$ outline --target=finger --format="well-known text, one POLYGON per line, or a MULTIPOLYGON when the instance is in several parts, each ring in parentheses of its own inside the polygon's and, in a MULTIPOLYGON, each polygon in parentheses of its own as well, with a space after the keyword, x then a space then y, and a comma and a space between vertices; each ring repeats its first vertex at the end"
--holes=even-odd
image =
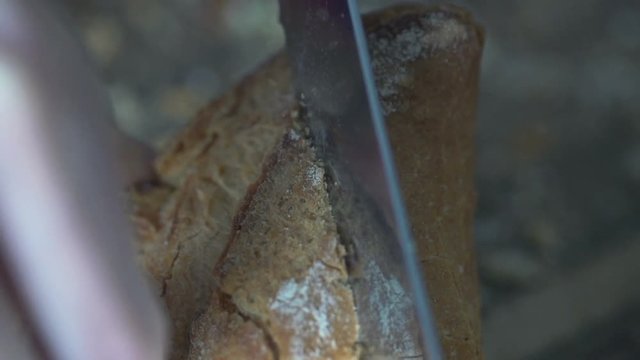
POLYGON ((110 105, 100 83, 73 38, 55 16, 47 1, 23 0, 1 0, 0 5, 0 155, 0 219, 5 235, 0 242, 8 264, 43 340, 55 358, 74 359, 162 359, 164 350, 164 322, 158 307, 135 265, 131 242, 131 232, 118 197, 119 188, 114 158, 109 146, 119 139, 111 120, 110 105))

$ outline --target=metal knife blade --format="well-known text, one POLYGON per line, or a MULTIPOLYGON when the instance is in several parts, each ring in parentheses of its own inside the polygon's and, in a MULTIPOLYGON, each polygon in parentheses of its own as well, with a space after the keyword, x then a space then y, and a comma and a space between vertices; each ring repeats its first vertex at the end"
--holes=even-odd
POLYGON ((370 62, 365 34, 356 0, 280 0, 281 21, 285 30, 288 51, 293 69, 295 87, 299 94, 314 143, 331 179, 329 189, 331 201, 341 237, 351 252, 348 264, 355 279, 352 284, 361 328, 360 336, 366 352, 398 356, 421 356, 433 360, 442 359, 442 354, 422 275, 417 259, 415 246, 402 196, 370 62), (354 268, 361 268, 360 275, 355 276, 354 268))

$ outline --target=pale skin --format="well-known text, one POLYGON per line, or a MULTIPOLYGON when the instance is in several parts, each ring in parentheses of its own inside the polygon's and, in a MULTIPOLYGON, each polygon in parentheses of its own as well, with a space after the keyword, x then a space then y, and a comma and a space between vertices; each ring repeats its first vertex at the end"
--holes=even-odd
POLYGON ((0 243, 0 262, 8 263, 10 281, 14 284, 32 332, 46 358, 83 359, 162 359, 166 347, 164 319, 135 263, 130 226, 124 215, 121 192, 126 184, 150 176, 151 152, 119 131, 113 121, 110 104, 102 83, 57 9, 51 8, 52 2, 41 0, 0 0, 0 225, 4 231, 0 243))

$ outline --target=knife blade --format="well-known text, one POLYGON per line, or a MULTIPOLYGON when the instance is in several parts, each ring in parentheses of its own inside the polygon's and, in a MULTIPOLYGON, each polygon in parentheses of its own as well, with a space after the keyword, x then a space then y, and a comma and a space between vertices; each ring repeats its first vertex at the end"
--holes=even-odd
POLYGON ((432 360, 443 359, 442 353, 424 282, 416 254, 416 250, 402 196, 371 66, 365 33, 356 0, 280 0, 280 14, 286 37, 287 49, 294 74, 294 82, 315 147, 327 170, 330 197, 341 238, 349 250, 348 265, 354 278, 352 284, 360 325, 360 339, 366 353, 390 355, 401 357, 424 357, 432 360), (354 277, 355 269, 360 269, 360 275, 354 277))

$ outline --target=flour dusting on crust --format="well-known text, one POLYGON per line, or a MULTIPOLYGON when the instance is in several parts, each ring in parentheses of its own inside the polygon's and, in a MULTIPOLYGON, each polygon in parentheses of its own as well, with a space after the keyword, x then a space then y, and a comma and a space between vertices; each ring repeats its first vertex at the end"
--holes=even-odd
POLYGON ((450 49, 467 40, 469 35, 465 26, 456 19, 448 17, 441 13, 435 13, 418 18, 412 23, 404 24, 400 30, 389 25, 388 31, 374 31, 368 35, 369 49, 372 55, 372 65, 384 113, 387 115, 394 112, 405 110, 402 101, 398 97, 401 92, 401 87, 407 83, 413 76, 407 66, 413 62, 428 56, 439 50, 450 49))
POLYGON ((320 262, 316 262, 308 271, 302 280, 291 279, 283 283, 271 305, 271 310, 273 310, 276 317, 281 317, 296 332, 289 344, 289 352, 295 359, 314 358, 321 357, 325 349, 335 349, 337 345, 333 335, 332 323, 335 322, 330 318, 338 315, 332 310, 338 306, 340 300, 330 288, 332 280, 328 278, 327 267, 320 262))

